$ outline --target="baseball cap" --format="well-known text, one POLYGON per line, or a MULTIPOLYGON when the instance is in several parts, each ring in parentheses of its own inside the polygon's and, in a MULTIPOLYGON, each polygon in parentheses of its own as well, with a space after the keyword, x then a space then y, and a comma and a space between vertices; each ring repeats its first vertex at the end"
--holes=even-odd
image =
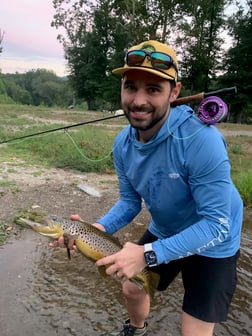
POLYGON ((130 48, 127 52, 125 59, 125 63, 123 67, 117 68, 111 71, 115 74, 119 74, 123 75, 126 72, 130 70, 140 70, 149 72, 166 79, 171 80, 176 82, 178 78, 178 63, 176 54, 172 47, 168 45, 155 40, 149 40, 141 43, 130 48))

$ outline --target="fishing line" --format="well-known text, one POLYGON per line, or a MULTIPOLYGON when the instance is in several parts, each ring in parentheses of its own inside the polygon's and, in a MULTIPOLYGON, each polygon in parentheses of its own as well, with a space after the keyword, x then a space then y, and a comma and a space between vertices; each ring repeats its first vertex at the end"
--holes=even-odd
POLYGON ((39 132, 19 137, 0 142, 0 144, 6 143, 7 142, 11 142, 12 146, 13 145, 19 144, 27 140, 27 138, 35 136, 39 137, 43 137, 48 136, 54 131, 63 130, 64 132, 68 137, 71 141, 78 153, 87 161, 94 163, 98 163, 109 158, 112 154, 112 150, 107 154, 103 157, 99 159, 93 159, 89 158, 82 152, 77 144, 73 138, 70 134, 68 128, 79 126, 92 123, 95 122, 113 118, 121 116, 125 116, 123 115, 118 115, 116 116, 108 117, 91 121, 75 124, 68 126, 61 127, 54 129, 39 132))
POLYGON ((170 129, 170 118, 172 113, 172 109, 171 108, 170 113, 167 124, 167 128, 169 133, 174 139, 181 140, 185 140, 189 139, 194 136, 198 133, 204 128, 211 125, 214 125, 221 122, 226 120, 228 115, 228 108, 226 104, 220 97, 216 96, 210 96, 205 98, 200 102, 200 103, 198 107, 198 113, 194 115, 197 117, 203 122, 203 126, 190 135, 185 137, 176 137, 170 129))
POLYGON ((56 128, 38 132, 22 136, 5 140, 4 141, 0 141, 0 144, 3 144, 8 143, 13 141, 27 138, 53 132, 61 130, 67 130, 70 128, 76 127, 93 123, 106 120, 124 116, 124 114, 120 115, 116 115, 104 118, 97 119, 89 121, 79 123, 66 126, 64 126, 56 128))
POLYGON ((206 124, 202 125, 200 128, 190 135, 185 137, 179 137, 175 136, 171 130, 170 129, 170 118, 172 113, 172 109, 171 108, 170 113, 167 124, 167 128, 169 133, 174 139, 181 140, 186 140, 191 138, 201 131, 201 130, 209 125, 206 124))
POLYGON ((102 158, 98 159, 93 159, 89 158, 81 151, 76 143, 72 137, 69 133, 67 129, 65 133, 67 135, 72 142, 75 148, 80 155, 86 160, 91 162, 96 163, 100 162, 110 157, 110 156, 112 152, 113 151, 111 151, 102 158))

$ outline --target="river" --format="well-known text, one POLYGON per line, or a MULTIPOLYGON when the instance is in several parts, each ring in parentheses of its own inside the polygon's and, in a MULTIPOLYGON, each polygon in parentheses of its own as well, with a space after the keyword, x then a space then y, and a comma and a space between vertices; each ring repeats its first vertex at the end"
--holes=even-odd
MULTIPOLYGON (((62 249, 53 249, 48 246, 48 239, 37 234, 30 230, 23 230, 20 238, 12 241, 0 249, 0 263, 1 267, 0 280, 0 296, 1 300, 0 309, 0 336, 87 336, 98 335, 121 327, 123 320, 127 317, 121 297, 120 284, 112 279, 101 278, 94 264, 87 260, 81 255, 73 256, 70 262, 67 258, 66 251, 62 249)), ((251 292, 252 284, 252 221, 244 224, 242 237, 241 252, 238 268, 238 286, 232 304, 228 321, 216 327, 215 336, 229 336, 252 335, 252 296, 251 292)), ((179 277, 165 293, 156 293, 149 319, 150 335, 167 336, 179 336, 180 312, 183 292, 181 280, 179 277)))

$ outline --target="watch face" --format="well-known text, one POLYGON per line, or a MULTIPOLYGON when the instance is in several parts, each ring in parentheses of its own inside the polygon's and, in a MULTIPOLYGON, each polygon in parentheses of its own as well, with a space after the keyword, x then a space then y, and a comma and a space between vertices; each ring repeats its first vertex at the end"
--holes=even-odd
POLYGON ((146 264, 149 266, 153 266, 157 264, 157 260, 156 255, 154 251, 147 251, 146 253, 145 251, 145 255, 144 253, 146 264))

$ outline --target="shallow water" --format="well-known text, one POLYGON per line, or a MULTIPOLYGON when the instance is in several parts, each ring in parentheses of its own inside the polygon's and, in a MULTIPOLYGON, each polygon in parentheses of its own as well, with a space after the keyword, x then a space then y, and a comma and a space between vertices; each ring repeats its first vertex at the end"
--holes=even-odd
MULTIPOLYGON (((0 280, 0 336, 54 336, 58 335, 63 336, 83 336, 98 335, 121 327, 122 321, 127 317, 121 297, 120 284, 111 279, 104 279, 100 277, 95 266, 81 255, 74 256, 70 262, 67 258, 66 251, 62 249, 53 249, 48 247, 48 239, 40 236, 31 230, 23 230, 21 238, 6 245, 0 249, 0 263, 1 267, 0 280)), ((252 335, 252 296, 251 292, 252 284, 252 239, 251 222, 243 228, 241 254, 238 270, 238 285, 227 322, 217 326, 215 334, 219 336, 226 335, 231 336, 252 335)), ((156 294, 149 320, 151 334, 162 336, 179 336, 179 331, 182 294, 181 278, 178 278, 166 292, 156 294)))

